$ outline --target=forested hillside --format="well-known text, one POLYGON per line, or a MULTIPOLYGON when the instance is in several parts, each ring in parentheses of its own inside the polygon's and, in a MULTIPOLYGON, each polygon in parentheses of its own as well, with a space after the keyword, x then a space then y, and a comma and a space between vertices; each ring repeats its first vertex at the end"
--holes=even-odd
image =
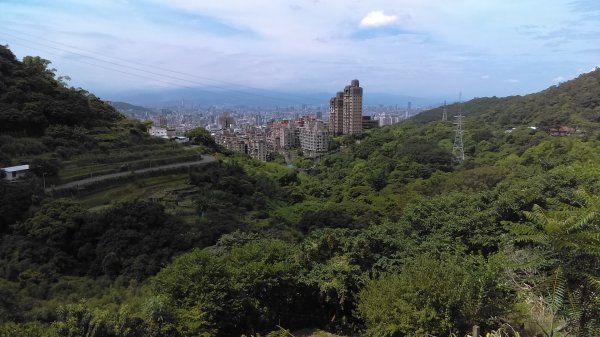
MULTIPOLYGON (((535 126, 542 128, 553 128, 565 125, 569 125, 584 128, 592 128, 600 122, 599 116, 600 100, 597 94, 600 90, 600 67, 595 70, 582 74, 574 80, 563 82, 540 92, 523 96, 513 96, 501 98, 495 97, 476 98, 461 105, 455 104, 448 106, 449 116, 457 115, 460 108, 465 115, 471 116, 470 122, 473 126, 479 123, 491 124, 496 127, 512 127, 520 125, 535 126)), ((418 115, 415 119, 421 122, 429 122, 439 119, 442 114, 441 107, 418 115)))
MULTIPOLYGON (((300 170, 230 154, 198 135, 203 150, 217 153, 219 162, 162 177, 182 190, 176 204, 189 202, 193 215, 183 217, 180 209, 153 194, 136 193, 156 182, 140 178, 118 192, 121 200, 98 207, 88 207, 106 191, 102 190, 59 198, 43 194, 38 179, 18 186, 0 184, 1 198, 14 206, 1 208, 0 273, 0 336, 284 336, 299 329, 315 328, 347 336, 465 336, 475 324, 497 336, 598 336, 600 332, 600 190, 600 70, 541 92, 523 97, 483 98, 448 107, 450 117, 462 109, 466 116, 465 162, 457 162, 452 158, 453 121, 441 121, 441 109, 434 109, 398 125, 368 131, 361 136, 336 139, 341 148, 314 163, 299 162, 300 170), (548 129, 564 126, 575 129, 560 136, 551 136, 548 129)), ((41 144, 40 154, 63 163, 57 166, 57 176, 64 175, 68 161, 59 149, 77 149, 77 145, 50 146, 55 130, 87 130, 92 141, 89 160, 118 148, 123 157, 143 145, 150 152, 161 148, 141 134, 138 123, 122 121, 110 107, 90 119, 54 120, 51 113, 33 129, 13 127, 21 133, 3 133, 0 149, 8 162, 15 164, 29 154, 6 151, 8 144, 41 144), (93 134, 98 126, 107 130, 93 134)), ((3 74, 12 74, 25 65, 4 49, 3 74)), ((46 71, 47 61, 37 60, 45 65, 39 71, 56 90, 75 94, 46 71)), ((17 121, 29 117, 21 106, 12 102, 17 121)), ((30 81, 5 75, 7 83, 30 81)), ((29 90, 23 105, 38 94, 29 90)), ((1 90, 0 101, 4 103, 9 91, 1 90)), ((80 158, 84 154, 74 151, 71 158, 80 158)))

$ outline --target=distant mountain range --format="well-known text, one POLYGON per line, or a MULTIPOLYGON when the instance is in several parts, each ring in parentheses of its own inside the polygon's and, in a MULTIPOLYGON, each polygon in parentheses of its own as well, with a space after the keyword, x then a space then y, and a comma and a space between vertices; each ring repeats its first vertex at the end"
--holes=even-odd
POLYGON ((120 111, 127 111, 143 113, 143 112, 150 111, 148 108, 124 102, 116 101, 111 101, 111 105, 116 109, 120 111))
MULTIPOLYGON (((336 93, 292 93, 267 90, 247 89, 239 89, 182 88, 178 89, 136 91, 130 91, 101 95, 103 99, 114 101, 123 101, 138 105, 147 106, 178 104, 183 100, 184 102, 205 105, 239 105, 262 106, 286 106, 307 104, 308 105, 319 105, 328 106, 330 98, 336 93)), ((396 105, 404 107, 411 101, 413 107, 427 107, 441 103, 444 99, 409 96, 383 93, 371 93, 366 89, 363 100, 365 105, 396 105)))

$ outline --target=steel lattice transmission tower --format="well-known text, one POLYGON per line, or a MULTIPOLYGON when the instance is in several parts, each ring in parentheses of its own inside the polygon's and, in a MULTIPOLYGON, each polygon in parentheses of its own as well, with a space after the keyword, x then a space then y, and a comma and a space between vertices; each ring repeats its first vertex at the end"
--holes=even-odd
POLYGON ((444 101, 444 104, 442 114, 442 121, 447 121, 447 116, 446 101, 444 101))
POLYGON ((459 115, 455 116, 454 129, 455 135, 452 153, 455 160, 459 162, 463 162, 465 158, 464 152, 463 137, 464 130, 463 127, 463 120, 464 116, 462 114, 462 96, 463 95, 459 94, 459 115))

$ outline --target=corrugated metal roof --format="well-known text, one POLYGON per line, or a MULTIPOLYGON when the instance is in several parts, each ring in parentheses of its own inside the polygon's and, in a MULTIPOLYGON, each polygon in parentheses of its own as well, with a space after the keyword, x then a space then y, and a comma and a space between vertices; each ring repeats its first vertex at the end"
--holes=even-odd
POLYGON ((18 165, 20 166, 16 166, 1 168, 6 172, 16 172, 20 171, 29 170, 29 166, 31 165, 18 165))

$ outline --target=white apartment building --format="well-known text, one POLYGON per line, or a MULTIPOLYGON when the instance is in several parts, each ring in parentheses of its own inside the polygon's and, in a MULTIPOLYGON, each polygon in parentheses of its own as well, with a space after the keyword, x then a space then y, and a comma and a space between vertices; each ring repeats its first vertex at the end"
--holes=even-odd
POLYGON ((248 153, 252 158, 263 161, 266 161, 267 159, 268 150, 266 141, 263 139, 253 139, 249 141, 248 148, 248 153))
POLYGON ((168 138, 167 131, 167 129, 165 128, 158 127, 152 126, 148 131, 150 135, 151 136, 163 138, 168 138))
POLYGON ((307 152, 311 155, 315 155, 318 153, 322 153, 327 151, 329 146, 329 131, 325 125, 322 121, 314 120, 308 120, 304 122, 304 126, 300 128, 300 144, 302 149, 307 152))
POLYGON ((289 149, 298 146, 298 140, 297 131, 295 125, 291 121, 286 125, 282 125, 280 128, 280 147, 285 149, 289 149))

